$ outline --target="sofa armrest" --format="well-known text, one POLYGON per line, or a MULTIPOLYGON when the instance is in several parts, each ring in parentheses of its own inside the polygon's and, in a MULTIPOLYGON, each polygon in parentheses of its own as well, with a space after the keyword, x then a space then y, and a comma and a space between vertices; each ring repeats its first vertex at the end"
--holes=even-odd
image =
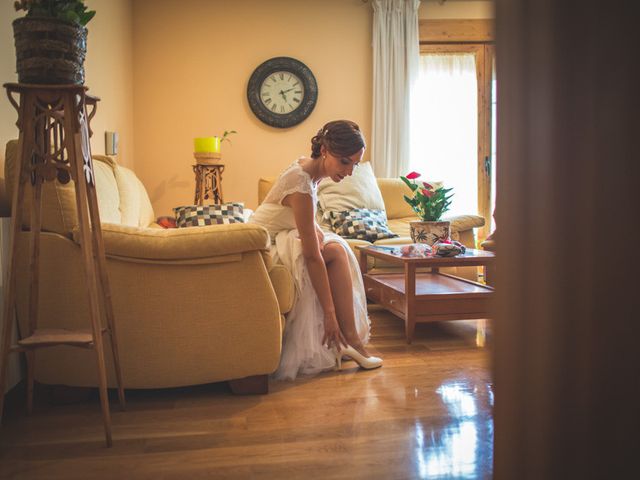
POLYGON ((451 232, 460 232, 484 226, 486 220, 482 217, 477 215, 458 215, 456 216, 446 217, 442 219, 451 222, 451 232))
MULTIPOLYGON (((114 224, 102 223, 102 234, 106 255, 116 257, 150 261, 195 261, 203 259, 228 255, 240 254, 247 252, 264 250, 268 248, 269 238, 268 232, 262 227, 252 224, 234 224, 172 229, 142 228, 114 224)), ((79 244, 80 232, 76 227, 73 232, 73 239, 79 244)))
POLYGON ((296 296, 296 292, 293 283, 293 279, 287 268, 279 264, 273 264, 268 273, 277 298, 281 313, 284 314, 288 313, 292 309, 296 296))

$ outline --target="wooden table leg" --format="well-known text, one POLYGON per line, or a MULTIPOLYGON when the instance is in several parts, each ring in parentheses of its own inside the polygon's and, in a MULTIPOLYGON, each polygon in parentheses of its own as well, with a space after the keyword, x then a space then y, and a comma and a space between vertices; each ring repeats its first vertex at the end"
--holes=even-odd
POLYGON ((405 334, 407 343, 411 345, 411 343, 415 328, 415 312, 416 294, 415 290, 416 276, 416 266, 410 263, 405 263, 404 267, 405 287, 405 334))
POLYGON ((358 251, 358 259, 361 272, 363 276, 367 273, 368 270, 367 253, 362 249, 358 251))

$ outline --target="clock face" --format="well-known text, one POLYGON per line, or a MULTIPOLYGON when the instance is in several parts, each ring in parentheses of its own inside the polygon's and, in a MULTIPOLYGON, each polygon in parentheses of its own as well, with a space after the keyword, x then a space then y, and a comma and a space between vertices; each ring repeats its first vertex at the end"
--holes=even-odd
POLYGON ((298 124, 308 117, 314 108, 318 97, 318 90, 316 80, 311 71, 306 65, 295 59, 288 57, 275 57, 264 62, 255 69, 250 78, 247 89, 247 96, 250 108, 261 121, 271 126, 285 128, 298 124))
POLYGON ((277 71, 267 77, 262 83, 260 87, 260 99, 263 104, 274 113, 280 115, 288 114, 299 108, 304 97, 304 86, 300 78, 293 73, 286 71, 277 71))

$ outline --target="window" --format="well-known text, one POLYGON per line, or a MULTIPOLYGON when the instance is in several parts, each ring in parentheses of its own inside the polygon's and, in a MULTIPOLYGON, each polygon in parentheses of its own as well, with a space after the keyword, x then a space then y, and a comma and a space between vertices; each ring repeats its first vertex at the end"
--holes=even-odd
POLYGON ((412 130, 411 169, 423 173, 424 180, 443 181, 446 187, 454 187, 452 205, 448 215, 471 213, 483 216, 486 220, 485 227, 478 231, 478 240, 483 240, 494 228, 492 215, 495 203, 495 179, 492 174, 495 170, 495 136, 496 86, 494 80, 494 48, 492 44, 492 22, 488 20, 420 20, 420 74, 412 107, 412 130))
POLYGON ((421 172, 425 181, 440 181, 448 188, 453 187, 452 205, 447 215, 474 214, 478 211, 478 178, 476 164, 476 155, 478 148, 478 131, 477 85, 475 59, 472 53, 455 52, 451 53, 436 52, 421 54, 420 71, 412 112, 412 141, 410 169, 421 172))

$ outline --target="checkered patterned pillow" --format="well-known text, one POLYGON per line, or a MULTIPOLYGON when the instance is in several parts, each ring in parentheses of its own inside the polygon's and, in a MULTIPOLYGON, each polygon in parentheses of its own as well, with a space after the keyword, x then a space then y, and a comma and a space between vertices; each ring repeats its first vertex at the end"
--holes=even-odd
POLYGON ((360 239, 372 242, 380 239, 397 237, 398 235, 390 231, 387 224, 386 215, 385 211, 381 210, 373 210, 361 208, 358 208, 347 211, 338 212, 330 211, 330 218, 332 229, 339 235, 345 238, 351 238, 360 239))
POLYGON ((244 205, 241 203, 224 203, 226 204, 204 205, 194 205, 182 206, 174 208, 176 219, 176 223, 178 227, 186 227, 236 223, 244 223, 243 211, 244 205))

